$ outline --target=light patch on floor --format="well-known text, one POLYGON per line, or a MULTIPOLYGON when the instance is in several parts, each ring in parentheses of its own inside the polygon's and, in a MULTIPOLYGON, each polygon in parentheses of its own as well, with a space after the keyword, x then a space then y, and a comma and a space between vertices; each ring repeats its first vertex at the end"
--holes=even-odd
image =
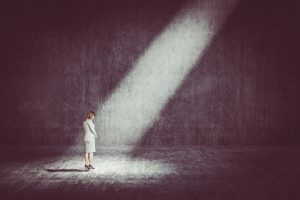
POLYGON ((82 157, 70 158, 70 160, 59 160, 55 162, 48 165, 47 168, 43 174, 45 175, 52 172, 56 178, 77 178, 81 176, 86 179, 100 179, 104 182, 115 183, 140 183, 147 180, 147 183, 150 179, 153 182, 159 182, 163 177, 167 175, 174 174, 176 170, 174 165, 162 162, 157 160, 135 159, 128 156, 104 156, 100 158, 95 158, 94 165, 96 169, 92 169, 88 171, 84 171, 83 161, 82 157))

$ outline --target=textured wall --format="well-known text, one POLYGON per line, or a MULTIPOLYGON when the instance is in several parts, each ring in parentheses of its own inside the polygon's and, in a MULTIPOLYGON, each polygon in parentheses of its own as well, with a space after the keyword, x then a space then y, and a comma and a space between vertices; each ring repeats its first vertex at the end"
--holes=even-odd
MULTIPOLYGON (((133 63, 151 42, 170 21, 186 1, 180 0, 140 1, 136 0, 116 1, 31 1, 3 3, 1 10, 0 54, 1 58, 1 144, 73 144, 82 133, 81 123, 87 111, 96 109, 118 85, 131 68, 133 63)), ((201 59, 188 76, 179 90, 163 110, 159 119, 144 135, 139 144, 154 144, 158 145, 177 144, 300 144, 299 125, 300 114, 298 86, 300 82, 298 66, 299 24, 298 4, 290 0, 280 4, 275 1, 244 0, 240 2, 221 30, 217 34, 201 59)))
POLYGON ((299 61, 296 57, 299 52, 299 22, 297 22, 296 9, 300 7, 290 2, 282 3, 274 1, 242 1, 223 28, 217 35, 198 64, 190 74, 181 88, 162 113, 160 120, 145 134, 141 144, 147 144, 151 143, 158 144, 197 144, 201 143, 210 144, 299 144, 300 140, 299 131, 300 111, 298 103, 300 99, 299 90, 300 78, 299 61))

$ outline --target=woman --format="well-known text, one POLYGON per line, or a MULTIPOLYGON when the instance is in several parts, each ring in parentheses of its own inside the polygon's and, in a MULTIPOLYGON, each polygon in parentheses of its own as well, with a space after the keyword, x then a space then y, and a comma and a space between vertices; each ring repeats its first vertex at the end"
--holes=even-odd
POLYGON ((95 147, 95 138, 97 138, 97 134, 95 130, 95 126, 92 120, 95 118, 95 114, 92 110, 90 113, 89 111, 87 118, 83 123, 83 125, 85 132, 84 140, 85 144, 85 169, 89 170, 90 169, 95 169, 93 165, 93 152, 96 152, 95 147))

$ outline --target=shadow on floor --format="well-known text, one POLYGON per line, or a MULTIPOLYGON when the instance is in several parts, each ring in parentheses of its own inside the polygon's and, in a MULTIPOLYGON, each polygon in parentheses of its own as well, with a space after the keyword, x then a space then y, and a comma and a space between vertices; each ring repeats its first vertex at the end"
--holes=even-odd
POLYGON ((47 169, 44 171, 51 172, 87 172, 90 170, 80 169, 47 169))

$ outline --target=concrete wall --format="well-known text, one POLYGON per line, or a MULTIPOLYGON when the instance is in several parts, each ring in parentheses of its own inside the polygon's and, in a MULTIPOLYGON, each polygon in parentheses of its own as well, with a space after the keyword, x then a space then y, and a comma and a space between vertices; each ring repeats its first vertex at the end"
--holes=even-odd
MULTIPOLYGON (((89 110, 95 110, 108 96, 131 68, 133 63, 168 23, 186 1, 180 0, 140 1, 136 0, 116 1, 36 1, 31 0, 24 2, 6 2, 1 7, 0 55, 1 59, 1 121, 0 130, 2 139, 0 144, 74 144, 82 136, 82 121, 89 110)), ((213 144, 300 144, 300 109, 298 104, 300 97, 298 90, 300 81, 298 52, 299 48, 299 4, 292 0, 283 2, 251 0, 244 0, 239 3, 220 31, 215 37, 202 58, 185 80, 182 86, 164 109, 159 119, 144 135, 139 145, 190 145, 213 144)))

